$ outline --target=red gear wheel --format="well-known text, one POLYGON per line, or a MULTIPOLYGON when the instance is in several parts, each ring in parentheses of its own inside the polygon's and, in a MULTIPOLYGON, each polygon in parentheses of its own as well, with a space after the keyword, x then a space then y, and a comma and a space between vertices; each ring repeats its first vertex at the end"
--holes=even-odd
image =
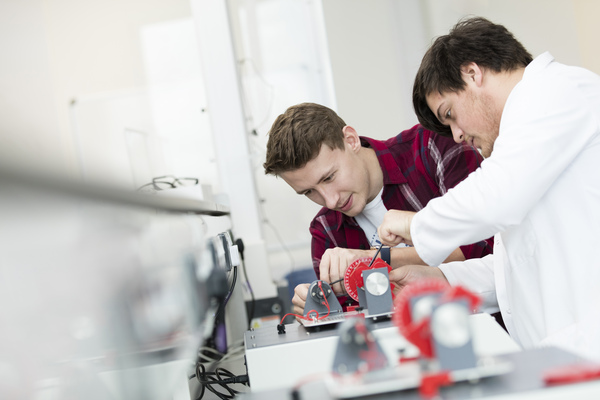
POLYGON ((479 297, 460 286, 451 287, 444 281, 433 279, 426 279, 409 284, 404 288, 396 298, 394 303, 395 311, 391 321, 398 327, 401 334, 418 348, 423 356, 433 358, 433 353, 430 328, 429 324, 430 320, 429 316, 423 318, 419 321, 414 321, 411 314, 411 307, 410 300, 416 296, 439 293, 440 295, 439 303, 449 302, 459 298, 463 298, 467 300, 471 309, 475 309, 479 305, 480 301, 479 297))
MULTIPOLYGON (((349 265, 344 274, 344 286, 346 291, 351 298, 358 302, 359 301, 358 294, 358 288, 363 287, 364 283, 362 279, 362 272, 365 270, 386 267, 388 268, 388 274, 393 269, 386 262, 381 259, 377 258, 369 268, 369 264, 373 258, 367 257, 361 257, 349 265)), ((392 291, 392 296, 394 296, 393 291, 395 285, 390 282, 390 287, 392 291)))

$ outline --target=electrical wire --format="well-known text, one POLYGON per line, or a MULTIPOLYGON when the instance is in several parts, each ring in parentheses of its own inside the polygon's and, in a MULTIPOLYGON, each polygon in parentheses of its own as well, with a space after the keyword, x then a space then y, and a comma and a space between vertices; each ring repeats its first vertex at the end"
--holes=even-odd
POLYGON ((220 305, 215 315, 215 320, 219 321, 219 318, 224 311, 227 304, 234 290, 237 279, 237 266, 233 266, 233 270, 232 281, 228 292, 223 301, 220 305))
MULTIPOLYGON (((223 337, 225 327, 224 314, 226 306, 235 288, 237 280, 237 266, 233 266, 231 282, 227 293, 218 306, 213 319, 214 323, 212 335, 206 340, 210 347, 215 348, 222 347, 223 343, 226 347, 226 341, 223 337)), ((213 354, 223 354, 218 351, 214 351, 213 354)))
MULTIPOLYGON (((277 239, 279 243, 288 256, 289 260, 290 258, 291 271, 295 271, 295 262, 293 256, 291 252, 285 243, 279 231, 269 219, 264 216, 264 209, 263 212, 263 223, 269 227, 271 228, 277 239)), ((262 205, 261 203, 261 207, 262 209, 262 205)))
POLYGON ((341 278, 339 279, 334 281, 328 284, 331 286, 337 283, 344 281, 345 278, 341 278))
POLYGON ((321 304, 325 305, 327 309, 327 314, 323 316, 319 316, 319 312, 313 309, 307 312, 306 316, 298 314, 292 313, 288 313, 283 316, 279 325, 283 325, 285 318, 289 316, 294 316, 300 319, 309 321, 314 320, 320 320, 324 319, 328 317, 330 313, 330 307, 328 302, 327 297, 322 286, 322 281, 318 281, 318 285, 321 292, 323 296, 324 300, 321 304), (311 313, 315 313, 317 315, 314 317, 310 317, 311 313))
POLYGON ((374 262, 381 250, 383 246, 383 243, 381 243, 372 259, 371 260, 368 266, 370 268, 374 262))
POLYGON ((221 367, 216 368, 214 372, 207 372, 205 367, 202 363, 198 362, 196 364, 196 372, 191 378, 196 377, 200 385, 200 392, 196 400, 202 399, 206 390, 208 390, 216 395, 220 399, 225 399, 229 400, 234 398, 240 391, 229 387, 229 385, 238 384, 249 386, 249 378, 247 374, 238 376, 226 369, 221 367), (227 392, 223 392, 218 390, 213 386, 218 386, 227 392))
POLYGON ((252 321, 254 317, 256 299, 252 288, 249 279, 248 273, 247 273, 244 255, 245 246, 241 238, 237 238, 235 244, 238 246, 238 250, 240 254, 242 268, 247 286, 251 296, 250 311, 248 317, 248 329, 250 329, 252 321))
POLYGON ((238 69, 242 78, 242 83, 241 87, 242 95, 242 100, 244 104, 247 116, 246 117, 252 124, 254 130, 259 128, 267 122, 271 116, 274 103, 275 93, 275 86, 268 81, 257 67, 252 58, 243 58, 238 61, 240 67, 238 69), (246 65, 250 65, 255 76, 257 76, 262 82, 269 92, 269 98, 267 102, 267 109, 263 118, 259 122, 255 121, 254 114, 251 110, 251 105, 252 103, 249 99, 248 92, 250 92, 247 87, 248 79, 243 78, 251 78, 250 74, 247 74, 244 68, 246 65))

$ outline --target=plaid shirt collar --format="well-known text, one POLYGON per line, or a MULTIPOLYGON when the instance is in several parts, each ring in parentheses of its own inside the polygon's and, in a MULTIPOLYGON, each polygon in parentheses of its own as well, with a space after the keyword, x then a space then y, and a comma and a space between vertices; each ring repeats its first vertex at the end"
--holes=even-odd
MULTIPOLYGON (((408 182, 401 170, 396 161, 390 152, 388 147, 385 142, 361 136, 360 138, 362 146, 366 148, 372 148, 375 152, 382 170, 384 187, 387 185, 394 185, 406 183, 408 182)), ((360 228, 358 224, 354 218, 348 216, 341 212, 337 212, 336 215, 335 225, 331 227, 337 231, 343 226, 344 222, 352 226, 360 228)))

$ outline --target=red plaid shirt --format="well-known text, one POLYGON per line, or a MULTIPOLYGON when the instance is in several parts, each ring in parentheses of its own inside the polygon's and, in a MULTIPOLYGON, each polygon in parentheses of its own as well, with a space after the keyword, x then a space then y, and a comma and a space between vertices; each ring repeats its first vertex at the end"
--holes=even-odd
MULTIPOLYGON (((450 138, 443 137, 425 129, 421 125, 417 125, 384 142, 361 136, 362 146, 374 149, 383 172, 383 202, 387 209, 419 211, 433 198, 443 195, 479 167, 483 159, 476 149, 464 143, 458 145, 450 138)), ((354 218, 337 211, 333 211, 323 207, 311 223, 310 230, 312 237, 312 252, 313 266, 318 278, 320 274, 319 267, 321 258, 326 249, 335 247, 359 249, 367 249, 371 247, 365 234, 354 218)), ((487 240, 460 247, 466 259, 479 258, 492 253, 493 237, 487 240)))

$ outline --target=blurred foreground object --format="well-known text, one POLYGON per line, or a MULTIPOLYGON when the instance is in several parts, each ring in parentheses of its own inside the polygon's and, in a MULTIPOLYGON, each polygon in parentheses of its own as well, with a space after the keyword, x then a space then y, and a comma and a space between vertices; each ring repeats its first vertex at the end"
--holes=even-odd
POLYGON ((172 399, 177 386, 183 381, 207 332, 212 329, 212 319, 221 294, 214 291, 220 286, 210 283, 223 280, 224 270, 215 267, 215 257, 200 214, 226 215, 227 209, 207 203, 151 198, 145 195, 32 176, 21 176, 0 169, 0 241, 1 245, 0 280, 0 398, 7 399, 172 399))

